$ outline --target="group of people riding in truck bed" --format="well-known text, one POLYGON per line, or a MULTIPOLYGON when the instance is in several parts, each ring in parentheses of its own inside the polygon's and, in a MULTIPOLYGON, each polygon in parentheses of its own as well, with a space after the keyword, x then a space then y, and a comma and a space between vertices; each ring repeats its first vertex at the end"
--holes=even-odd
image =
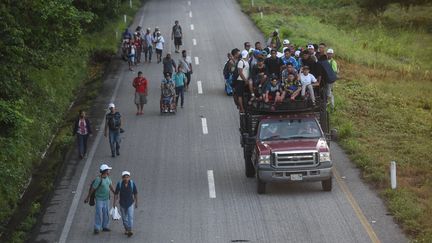
POLYGON ((314 87, 324 84, 326 94, 329 99, 332 109, 334 109, 334 98, 332 92, 333 84, 337 78, 338 69, 337 64, 333 57, 334 53, 334 49, 328 48, 324 42, 318 45, 310 43, 303 47, 293 45, 287 38, 281 42, 277 29, 268 40, 264 49, 262 42, 255 42, 255 48, 252 48, 250 42, 244 42, 244 50, 240 51, 237 47, 227 54, 228 58, 223 70, 224 75, 227 87, 232 85, 234 100, 240 112, 244 112, 244 101, 245 93, 249 97, 248 104, 252 104, 255 101, 263 102, 271 104, 273 108, 278 104, 292 100, 305 99, 310 99, 315 106, 315 98, 314 87))

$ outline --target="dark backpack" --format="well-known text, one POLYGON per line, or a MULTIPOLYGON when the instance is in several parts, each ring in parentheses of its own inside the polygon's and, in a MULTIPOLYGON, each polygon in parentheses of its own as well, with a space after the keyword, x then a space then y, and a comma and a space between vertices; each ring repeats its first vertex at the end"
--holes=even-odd
POLYGON ((229 63, 230 65, 230 60, 228 60, 225 64, 223 70, 223 74, 225 79, 228 79, 230 74, 231 74, 230 66, 229 63))
MULTIPOLYGON (((123 182, 122 184, 120 180, 117 184, 117 186, 119 189, 120 190, 121 190, 123 186, 123 182)), ((131 184, 131 189, 133 194, 134 184, 133 180, 130 180, 131 184)))
POLYGON ((121 123, 120 117, 121 119, 121 117, 119 113, 117 112, 113 114, 108 114, 107 117, 108 126, 111 130, 115 130, 120 129, 121 123))
MULTIPOLYGON (((98 190, 102 183, 102 179, 101 177, 100 182, 98 186, 93 192, 94 193, 90 194, 89 204, 90 206, 94 206, 95 204, 95 194, 97 190, 98 190)), ((90 186, 90 190, 91 190, 94 183, 96 179, 95 179, 91 182, 90 186)))

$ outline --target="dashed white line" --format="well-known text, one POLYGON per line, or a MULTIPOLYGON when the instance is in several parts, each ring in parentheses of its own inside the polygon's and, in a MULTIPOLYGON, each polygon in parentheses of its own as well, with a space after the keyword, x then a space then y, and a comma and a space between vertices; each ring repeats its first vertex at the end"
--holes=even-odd
POLYGON ((214 177, 213 170, 208 170, 207 173, 208 178, 209 192, 209 197, 212 198, 216 198, 216 194, 215 187, 214 177))
POLYGON ((195 65, 199 65, 199 58, 198 57, 194 57, 195 61, 195 65))
POLYGON ((192 18, 192 11, 189 12, 189 17, 192 18))
POLYGON ((191 6, 191 1, 188 1, 188 5, 191 6))
POLYGON ((201 118, 202 124, 202 130, 203 134, 208 134, 208 130, 206 118, 201 118))
POLYGON ((194 38, 193 40, 192 38, 193 44, 195 47, 197 44, 197 40, 194 38))
POLYGON ((202 82, 201 81, 197 81, 198 90, 198 94, 203 94, 202 86, 202 82))
POLYGON ((194 25, 192 23, 190 26, 191 30, 194 30, 194 25))

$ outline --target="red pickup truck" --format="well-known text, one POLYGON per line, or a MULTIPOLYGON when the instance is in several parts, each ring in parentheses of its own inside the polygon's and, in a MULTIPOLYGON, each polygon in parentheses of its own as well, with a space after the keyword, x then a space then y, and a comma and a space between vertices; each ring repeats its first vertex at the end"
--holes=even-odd
POLYGON ((321 182, 324 191, 332 191, 332 164, 329 146, 329 141, 331 137, 327 111, 324 101, 320 100, 315 106, 311 102, 299 101, 290 101, 276 109, 267 109, 265 103, 247 107, 246 112, 240 115, 240 123, 241 143, 244 152, 245 166, 245 173, 247 177, 256 177, 258 194, 266 193, 266 184, 270 182, 310 182, 317 181, 321 182))

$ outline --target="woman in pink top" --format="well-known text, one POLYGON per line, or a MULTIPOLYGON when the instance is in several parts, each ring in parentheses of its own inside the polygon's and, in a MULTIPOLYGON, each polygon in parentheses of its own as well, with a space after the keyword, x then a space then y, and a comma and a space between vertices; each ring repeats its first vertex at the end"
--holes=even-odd
POLYGON ((76 120, 74 124, 73 135, 77 135, 78 145, 79 155, 80 159, 83 159, 87 151, 87 140, 89 135, 92 134, 91 125, 89 119, 86 118, 86 113, 82 109, 79 113, 79 117, 76 120))

